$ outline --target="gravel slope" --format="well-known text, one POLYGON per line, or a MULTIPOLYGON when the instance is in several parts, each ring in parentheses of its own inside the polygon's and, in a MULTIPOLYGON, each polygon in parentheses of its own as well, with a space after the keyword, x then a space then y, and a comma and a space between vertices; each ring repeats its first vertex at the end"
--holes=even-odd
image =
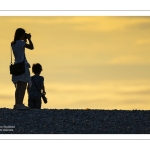
POLYGON ((37 109, 31 110, 16 110, 4 108, 0 108, 0 134, 150 134, 150 110, 133 110, 129 111, 127 110, 97 110, 92 109, 90 110, 68 109, 47 109, 35 110, 37 109))

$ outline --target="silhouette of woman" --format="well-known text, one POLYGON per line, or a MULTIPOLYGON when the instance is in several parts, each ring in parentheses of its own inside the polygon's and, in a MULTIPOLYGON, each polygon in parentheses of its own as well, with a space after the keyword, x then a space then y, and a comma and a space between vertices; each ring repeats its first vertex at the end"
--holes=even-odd
POLYGON ((15 59, 15 64, 23 61, 24 59, 25 63, 25 73, 17 76, 13 75, 12 76, 12 81, 15 85, 15 102, 14 109, 30 109, 30 108, 24 105, 23 102, 24 97, 26 89, 27 89, 27 84, 28 82, 29 86, 31 85, 30 72, 29 70, 30 66, 30 65, 27 60, 25 54, 25 48, 30 49, 28 50, 33 50, 34 48, 33 44, 31 40, 31 36, 30 34, 26 34, 25 30, 21 28, 17 28, 19 29, 16 29, 14 39, 11 43, 11 45, 15 59), (29 44, 26 43, 27 39, 29 43, 29 44))

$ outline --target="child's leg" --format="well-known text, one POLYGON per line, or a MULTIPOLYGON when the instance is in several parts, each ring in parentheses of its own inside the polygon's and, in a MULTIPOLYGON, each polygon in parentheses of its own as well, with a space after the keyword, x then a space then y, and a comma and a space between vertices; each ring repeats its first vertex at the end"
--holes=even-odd
POLYGON ((41 102, 42 104, 41 99, 41 95, 39 98, 39 96, 35 98, 35 108, 37 109, 41 109, 41 102))
POLYGON ((35 108, 34 97, 30 96, 28 98, 28 106, 32 109, 34 109, 35 108))

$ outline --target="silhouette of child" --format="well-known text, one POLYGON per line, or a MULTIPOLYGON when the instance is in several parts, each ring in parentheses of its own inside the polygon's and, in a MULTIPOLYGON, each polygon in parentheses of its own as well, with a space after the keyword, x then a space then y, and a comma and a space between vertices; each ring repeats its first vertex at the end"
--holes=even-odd
POLYGON ((31 77, 31 81, 32 85, 30 86, 28 86, 28 106, 32 109, 36 108, 37 109, 41 109, 41 105, 42 103, 41 99, 42 93, 45 94, 46 94, 45 90, 44 81, 44 77, 42 76, 40 76, 40 74, 42 70, 42 66, 38 63, 34 64, 33 64, 32 68, 32 72, 35 74, 32 76, 31 77))

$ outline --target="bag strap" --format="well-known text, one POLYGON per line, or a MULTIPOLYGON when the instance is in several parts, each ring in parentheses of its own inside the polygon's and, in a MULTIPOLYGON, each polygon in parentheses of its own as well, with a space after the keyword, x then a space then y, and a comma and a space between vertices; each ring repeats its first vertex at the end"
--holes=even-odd
POLYGON ((11 63, 9 64, 12 64, 12 45, 10 49, 11 51, 11 63))
POLYGON ((33 77, 31 77, 31 79, 33 82, 38 91, 42 94, 40 90, 38 88, 34 81, 33 77))

